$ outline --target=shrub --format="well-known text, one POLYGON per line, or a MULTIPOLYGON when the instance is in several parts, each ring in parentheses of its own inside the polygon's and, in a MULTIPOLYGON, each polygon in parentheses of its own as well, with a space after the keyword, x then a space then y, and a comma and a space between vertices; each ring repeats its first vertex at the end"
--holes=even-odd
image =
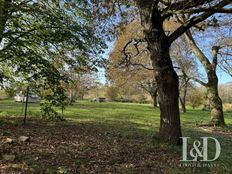
POLYGON ((58 114, 52 106, 53 106, 51 103, 47 102, 43 103, 41 103, 41 109, 42 117, 43 119, 54 120, 59 121, 57 120, 62 120, 62 117, 58 114))

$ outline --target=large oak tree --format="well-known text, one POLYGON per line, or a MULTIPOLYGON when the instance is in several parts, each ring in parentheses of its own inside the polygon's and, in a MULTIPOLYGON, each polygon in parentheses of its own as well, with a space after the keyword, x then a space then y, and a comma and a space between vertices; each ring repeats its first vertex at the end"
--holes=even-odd
POLYGON ((109 61, 106 72, 109 82, 113 85, 118 87, 118 89, 126 95, 135 93, 138 95, 143 93, 143 91, 147 92, 152 98, 154 107, 157 107, 157 90, 156 83, 152 80, 154 80, 152 71, 152 67, 148 58, 149 53, 146 49, 145 44, 138 44, 135 42, 128 42, 135 38, 140 39, 143 37, 143 33, 141 29, 142 29, 140 23, 136 20, 135 20, 124 27, 123 31, 120 33, 109 56, 109 61), (127 47, 124 46, 128 43, 127 47))
POLYGON ((154 70, 154 74, 158 87, 158 91, 160 99, 160 109, 161 113, 160 124, 160 131, 159 135, 162 140, 175 144, 181 144, 180 136, 182 136, 181 132, 180 119, 178 100, 179 95, 178 88, 179 86, 178 77, 173 67, 172 61, 169 53, 171 44, 185 32, 192 27, 201 22, 205 20, 217 12, 226 12, 229 10, 224 7, 232 2, 229 0, 224 0, 220 1, 208 0, 191 1, 187 0, 176 1, 154 0, 156 1, 144 0, 138 0, 137 4, 140 14, 141 22, 145 35, 145 39, 148 44, 148 48, 151 54, 151 59, 154 70), (184 23, 169 35, 164 31, 163 26, 164 21, 170 18, 175 15, 182 15, 187 13, 190 17, 189 20, 184 23))
POLYGON ((179 96, 179 83, 177 74, 174 69, 171 57, 169 52, 171 44, 188 30, 192 27, 197 26, 197 24, 207 19, 216 13, 231 13, 232 9, 228 5, 232 2, 229 0, 200 0, 196 1, 188 0, 178 0, 174 1, 164 0, 141 0, 127 1, 121 0, 123 1, 92 1, 95 2, 99 2, 97 6, 104 4, 108 4, 107 8, 112 10, 107 11, 110 16, 118 11, 121 15, 114 15, 118 17, 116 20, 118 25, 122 24, 122 22, 130 20, 135 16, 139 15, 144 34, 144 38, 140 42, 146 42, 150 54, 150 58, 154 71, 153 71, 155 80, 157 84, 159 96, 160 114, 160 128, 159 135, 161 140, 174 144, 181 144, 181 140, 180 137, 182 136, 180 122, 180 117, 178 100, 179 96), (187 14, 190 18, 171 32, 165 32, 164 27, 164 22, 167 20, 171 20, 187 14), (135 13, 129 13, 129 17, 125 21, 125 15, 123 12, 129 4, 134 7, 135 13), (109 6, 115 7, 113 8, 109 8, 109 6))

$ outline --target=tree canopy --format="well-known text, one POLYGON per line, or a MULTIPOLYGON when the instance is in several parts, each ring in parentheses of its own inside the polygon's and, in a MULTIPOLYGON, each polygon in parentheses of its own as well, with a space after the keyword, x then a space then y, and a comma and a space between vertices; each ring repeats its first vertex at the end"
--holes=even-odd
MULTIPOLYGON (((87 68, 97 68, 95 66, 97 62, 97 56, 105 46, 101 38, 95 36, 95 30, 93 26, 93 20, 88 17, 89 11, 83 8, 73 9, 65 3, 61 1, 33 1, 23 0, 21 1, 3 1, 6 5, 4 11, 6 11, 5 18, 5 24, 3 24, 4 28, 2 34, 0 56, 1 54, 1 61, 15 66, 16 70, 26 72, 35 76, 41 75, 43 76, 47 76, 52 73, 53 78, 60 74, 57 71, 65 70, 63 69, 74 68, 80 70, 84 70, 87 68)), ((79 6, 84 6, 82 1, 79 6)))

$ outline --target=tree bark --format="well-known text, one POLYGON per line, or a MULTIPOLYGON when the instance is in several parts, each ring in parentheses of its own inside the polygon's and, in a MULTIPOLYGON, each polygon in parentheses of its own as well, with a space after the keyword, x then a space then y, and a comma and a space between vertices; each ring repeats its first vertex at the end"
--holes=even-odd
POLYGON ((206 86, 207 90, 207 97, 209 101, 211 114, 211 124, 218 126, 225 126, 224 116, 223 111, 223 106, 221 98, 219 97, 218 88, 218 79, 215 71, 209 71, 208 75, 211 83, 207 83, 209 84, 206 86))
POLYGON ((207 91, 207 97, 209 101, 211 113, 211 124, 218 126, 224 126, 225 124, 223 112, 223 106, 221 98, 219 97, 218 90, 218 78, 216 72, 216 70, 218 62, 217 56, 219 49, 220 48, 216 46, 212 47, 212 62, 210 62, 208 58, 205 55, 199 48, 193 38, 190 31, 185 32, 185 37, 191 49, 198 59, 202 64, 207 74, 208 82, 206 83, 202 82, 201 80, 197 79, 200 84, 206 87, 207 91))
MULTIPOLYGON (((160 140, 174 144, 179 145, 182 143, 180 137, 182 136, 181 131, 180 121, 179 106, 179 82, 178 77, 173 67, 171 59, 169 53, 169 46, 166 41, 165 35, 161 34, 157 39, 157 41, 153 35, 153 40, 148 37, 148 44, 151 54, 151 59, 154 70, 154 74, 158 89, 159 98, 160 114, 160 127, 159 134, 160 140)), ((160 35, 157 32, 155 36, 160 35)))
POLYGON ((164 18, 160 14, 158 8, 154 6, 153 1, 137 1, 138 5, 140 9, 141 24, 143 28, 146 42, 147 42, 151 60, 154 71, 154 75, 157 86, 159 98, 160 114, 160 120, 159 139, 162 141, 167 142, 171 144, 178 145, 182 145, 181 136, 182 136, 181 129, 180 121, 179 104, 179 82, 177 74, 174 69, 170 56, 169 49, 170 49, 169 38, 165 34, 163 27, 164 18))
POLYGON ((186 113, 186 106, 184 96, 182 100, 181 96, 180 95, 179 100, 180 98, 181 108, 183 113, 186 113))
MULTIPOLYGON (((184 113, 186 113, 186 99, 188 87, 189 80, 190 80, 187 76, 187 75, 184 70, 182 70, 183 78, 183 85, 180 87, 183 88, 183 95, 181 98, 181 94, 179 97, 181 105, 182 111, 184 113)), ((180 92, 180 89, 179 90, 180 92)))
POLYGON ((156 107, 154 108, 158 107, 158 101, 157 103, 158 97, 158 91, 156 90, 155 89, 154 94, 151 94, 153 102, 153 107, 156 107))
MULTIPOLYGON (((157 49, 151 49, 151 57, 153 65, 155 71, 154 73, 158 88, 159 99, 160 113, 160 127, 159 134, 160 140, 174 144, 179 145, 181 144, 181 140, 180 137, 182 136, 181 132, 180 119, 178 97, 179 99, 179 90, 178 92, 179 84, 178 77, 172 65, 172 62, 169 55, 169 48, 166 48, 162 46, 159 50, 158 52, 162 52, 161 53, 159 58, 157 55, 157 49)), ((153 43, 151 48, 155 48, 159 43, 153 43)))

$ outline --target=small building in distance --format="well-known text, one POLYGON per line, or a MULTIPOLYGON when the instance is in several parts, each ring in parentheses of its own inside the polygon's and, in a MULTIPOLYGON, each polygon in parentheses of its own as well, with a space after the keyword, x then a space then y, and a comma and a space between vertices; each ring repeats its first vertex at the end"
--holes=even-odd
MULTIPOLYGON (((28 95, 28 102, 31 103, 39 103, 41 99, 40 97, 34 94, 30 94, 32 95, 28 95)), ((26 102, 26 96, 25 96, 22 94, 16 94, 14 98, 16 102, 26 102)))
POLYGON ((106 102, 106 98, 100 97, 98 98, 96 98, 91 101, 96 102, 100 102, 98 103, 102 102, 106 102))

